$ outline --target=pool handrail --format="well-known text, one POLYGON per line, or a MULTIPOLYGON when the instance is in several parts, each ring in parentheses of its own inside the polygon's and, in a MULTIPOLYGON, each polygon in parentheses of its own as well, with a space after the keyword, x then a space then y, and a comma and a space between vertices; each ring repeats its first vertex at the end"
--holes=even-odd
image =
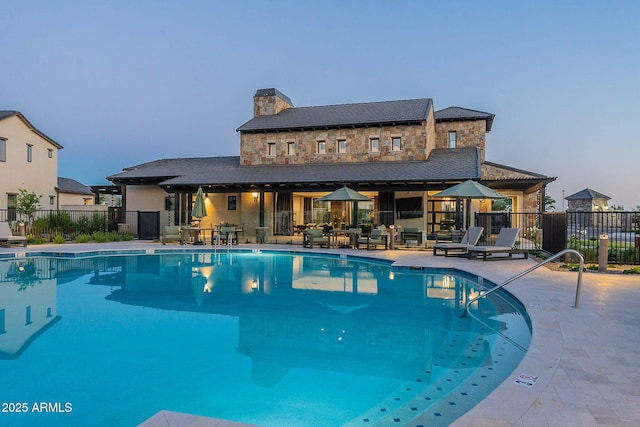
POLYGON ((525 275, 550 262, 566 254, 570 253, 576 255, 579 260, 579 264, 577 284, 574 308, 578 308, 581 289, 582 274, 584 266, 584 258, 576 249, 564 249, 539 263, 512 277, 500 284, 495 286, 486 292, 482 292, 477 296, 468 301, 465 306, 465 309, 461 317, 465 317, 469 311, 469 308, 471 304, 479 299, 487 296, 488 295, 525 275))

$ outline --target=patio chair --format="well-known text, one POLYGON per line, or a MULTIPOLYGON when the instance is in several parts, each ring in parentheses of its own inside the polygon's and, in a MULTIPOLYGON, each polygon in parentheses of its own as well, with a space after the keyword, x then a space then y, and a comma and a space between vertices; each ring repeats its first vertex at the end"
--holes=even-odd
MULTIPOLYGON (((528 258, 528 250, 516 248, 515 246, 519 233, 519 228, 505 228, 500 229, 500 230, 494 246, 472 246, 468 248, 468 254, 469 258, 477 258, 481 253, 483 256, 483 261, 487 260, 488 255, 507 254, 509 259, 512 258, 513 254, 522 254, 524 258, 528 258)), ((493 259, 508 259, 503 257, 496 257, 493 259)))
POLYGON ((235 244, 239 243, 238 242, 238 231, 235 226, 221 226, 218 236, 221 244, 228 244, 233 245, 235 239, 235 244))
POLYGON ((303 234, 303 247, 313 248, 314 244, 321 246, 329 247, 329 238, 324 235, 323 229, 317 228, 312 228, 304 231, 303 234))
POLYGON ((484 227, 470 227, 463 236, 460 242, 437 242, 433 248, 433 255, 438 255, 438 251, 444 252, 444 256, 448 256, 449 251, 455 251, 463 253, 466 253, 469 247, 477 244, 484 230, 484 227))
POLYGON ((22 236, 14 236, 7 222, 0 222, 0 245, 3 246, 8 247, 13 244, 17 244, 21 245, 25 247, 27 246, 27 241, 26 237, 22 236))
POLYGON ((180 226, 165 226, 163 231, 161 241, 164 246, 169 241, 177 241, 183 244, 183 238, 180 226))
POLYGON ((367 250, 370 250, 372 245, 376 249, 378 245, 383 245, 385 250, 388 249, 388 234, 383 229, 377 228, 372 230, 370 234, 361 236, 357 239, 356 248, 359 249, 361 244, 366 245, 367 250))
POLYGON ((401 242, 406 245, 408 241, 415 241, 417 245, 422 245, 423 241, 423 234, 418 228, 410 227, 405 227, 403 231, 401 231, 401 242))

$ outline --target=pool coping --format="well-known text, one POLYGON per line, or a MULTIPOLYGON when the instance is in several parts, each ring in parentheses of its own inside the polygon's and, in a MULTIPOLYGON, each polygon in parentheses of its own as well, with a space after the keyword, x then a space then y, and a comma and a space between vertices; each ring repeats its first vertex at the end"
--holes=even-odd
MULTIPOLYGON (((636 276, 592 273, 584 274, 580 307, 573 308, 577 279, 577 273, 552 271, 546 268, 541 268, 509 285, 506 289, 524 304, 531 318, 533 333, 529 350, 515 371, 486 398, 452 424, 457 427, 476 426, 541 426, 574 425, 587 426, 610 425, 623 426, 640 425, 640 363, 633 350, 640 347, 640 334, 636 325, 640 323, 640 282, 636 276), (524 386, 515 382, 520 373, 538 377, 533 386, 524 386), (600 326, 608 326, 604 331, 600 326)), ((246 244, 239 248, 247 251, 262 250, 362 257, 388 261, 399 267, 416 267, 455 268, 500 283, 535 264, 533 260, 517 259, 494 262, 486 262, 457 257, 433 256, 429 251, 408 251, 404 250, 370 251, 347 249, 308 249, 290 245, 246 244)), ((45 245, 27 248, 0 249, 0 257, 42 253, 66 253, 84 256, 88 253, 110 251, 142 251, 146 253, 196 249, 189 246, 166 247, 153 242, 132 241, 94 244, 45 245)), ((163 415, 149 414, 149 419, 141 425, 145 427, 168 426, 243 426, 229 421, 183 414, 161 411, 163 415)), ((419 417, 404 425, 412 426, 427 422, 419 417)))

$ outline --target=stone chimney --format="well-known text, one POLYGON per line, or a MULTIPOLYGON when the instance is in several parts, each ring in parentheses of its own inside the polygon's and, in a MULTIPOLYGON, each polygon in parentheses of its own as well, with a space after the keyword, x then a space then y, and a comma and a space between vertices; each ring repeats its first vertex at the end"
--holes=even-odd
POLYGON ((259 89, 254 96, 254 117, 262 116, 275 115, 288 108, 294 108, 290 98, 274 88, 268 88, 266 89, 259 89))

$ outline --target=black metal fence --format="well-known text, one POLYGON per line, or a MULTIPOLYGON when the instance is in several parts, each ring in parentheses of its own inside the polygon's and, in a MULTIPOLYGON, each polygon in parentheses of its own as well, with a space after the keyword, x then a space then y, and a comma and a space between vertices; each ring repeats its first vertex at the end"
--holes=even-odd
MULTIPOLYGON (((566 248, 575 249, 582 253, 587 263, 596 263, 602 238, 605 234, 608 247, 608 262, 612 264, 640 264, 640 212, 618 211, 597 211, 593 212, 521 213, 502 212, 475 213, 474 224, 485 228, 479 244, 490 245, 494 244, 501 227, 518 227, 521 231, 517 243, 520 248, 532 250, 543 250, 554 253, 566 248)), ((35 240, 50 241, 60 237, 67 241, 75 240, 81 234, 92 235, 96 232, 109 232, 128 233, 134 237, 139 237, 139 230, 145 229, 145 214, 137 211, 124 211, 119 208, 109 208, 105 210, 38 210, 32 219, 21 218, 14 209, 0 209, 0 222, 9 222, 14 234, 23 234, 35 240)), ((159 232, 155 230, 159 226, 156 219, 151 225, 154 236, 159 232)))
POLYGON ((597 262, 601 238, 606 236, 606 241, 608 248, 608 262, 612 264, 640 264, 640 212, 610 211, 598 211, 594 212, 567 212, 567 247, 578 250, 584 257, 586 262, 597 262))
POLYGON ((517 245, 524 249, 539 249, 554 253, 566 248, 574 249, 580 252, 587 263, 597 263, 601 237, 605 236, 608 247, 608 263, 613 264, 640 264, 640 212, 618 211, 594 211, 596 212, 526 213, 476 213, 475 218, 475 225, 484 227, 485 231, 482 238, 482 244, 493 245, 501 227, 517 227, 521 230, 517 245))
POLYGON ((32 218, 23 218, 13 209, 0 209, 0 222, 8 222, 14 234, 25 234, 29 239, 48 241, 52 241, 59 236, 67 241, 73 240, 82 234, 91 235, 97 232, 110 233, 108 232, 131 233, 133 237, 137 235, 137 227, 138 211, 123 211, 119 209, 111 208, 104 210, 37 210, 32 218))
POLYGON ((536 213, 521 213, 499 212, 491 213, 475 213, 475 226, 482 226, 484 230, 479 244, 486 245, 494 245, 501 228, 506 227, 512 227, 521 229, 516 245, 523 249, 542 249, 543 240, 542 223, 542 214, 536 213))

